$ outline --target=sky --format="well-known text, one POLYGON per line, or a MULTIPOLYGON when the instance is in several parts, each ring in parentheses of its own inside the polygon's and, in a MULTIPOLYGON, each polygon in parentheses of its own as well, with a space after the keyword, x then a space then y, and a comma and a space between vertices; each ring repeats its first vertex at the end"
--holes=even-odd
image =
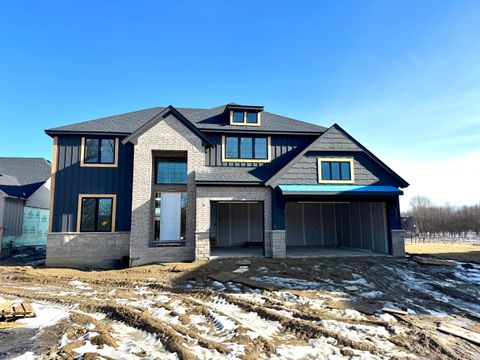
POLYGON ((410 183, 400 201, 405 210, 414 195, 426 196, 438 204, 462 205, 480 203, 480 57, 480 1, 428 1, 389 0, 371 1, 201 1, 19 1, 0 2, 0 156, 51 157, 52 139, 43 133, 48 128, 155 106, 212 107, 231 102, 261 105, 268 111, 325 126, 339 124, 410 183))

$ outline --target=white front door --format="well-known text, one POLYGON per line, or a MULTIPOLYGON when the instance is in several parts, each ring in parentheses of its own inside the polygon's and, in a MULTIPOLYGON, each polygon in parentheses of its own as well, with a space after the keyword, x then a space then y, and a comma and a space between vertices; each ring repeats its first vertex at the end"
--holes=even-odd
POLYGON ((180 240, 181 216, 181 193, 161 193, 161 205, 160 228, 160 241, 176 241, 180 240))

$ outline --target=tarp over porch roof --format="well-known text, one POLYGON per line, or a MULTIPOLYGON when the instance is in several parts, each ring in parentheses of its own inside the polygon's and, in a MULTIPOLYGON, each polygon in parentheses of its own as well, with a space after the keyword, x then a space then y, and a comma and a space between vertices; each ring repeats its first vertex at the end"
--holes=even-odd
POLYGON ((393 186, 367 185, 332 185, 317 184, 313 185, 278 185, 283 195, 360 195, 358 196, 373 195, 402 195, 403 191, 393 186))

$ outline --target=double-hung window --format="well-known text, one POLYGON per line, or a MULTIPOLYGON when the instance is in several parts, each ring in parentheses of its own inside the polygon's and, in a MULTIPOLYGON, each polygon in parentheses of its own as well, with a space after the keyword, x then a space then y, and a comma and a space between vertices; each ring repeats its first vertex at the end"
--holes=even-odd
POLYGON ((79 195, 79 219, 77 229, 80 232, 110 232, 115 231, 115 207, 116 195, 79 195))
POLYGON ((353 158, 318 158, 319 178, 319 183, 354 183, 353 158))
POLYGON ((82 150, 81 166, 108 166, 113 167, 117 166, 118 158, 118 139, 108 138, 84 137, 81 144, 82 150))
POLYGON ((234 161, 242 161, 265 162, 269 161, 269 157, 270 153, 269 148, 269 138, 265 137, 237 136, 225 136, 223 140, 223 145, 224 149, 223 158, 223 162, 234 161))

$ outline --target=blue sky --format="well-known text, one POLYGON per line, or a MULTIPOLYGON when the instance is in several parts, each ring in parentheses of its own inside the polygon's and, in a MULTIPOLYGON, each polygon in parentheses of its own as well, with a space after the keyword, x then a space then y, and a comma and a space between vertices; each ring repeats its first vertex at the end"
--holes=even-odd
POLYGON ((188 107, 210 107, 229 102, 265 105, 266 110, 327 126, 337 122, 407 179, 412 184, 402 202, 406 204, 412 195, 425 194, 438 203, 449 202, 456 204, 480 202, 480 193, 468 192, 480 179, 480 1, 352 1, 244 1, 240 2, 222 1, 81 1, 3 2, 0 6, 0 119, 3 136, 0 141, 0 156, 28 156, 51 157, 51 139, 43 133, 44 128, 160 105, 188 107), (461 189, 452 189, 450 181, 458 181, 458 172, 464 172, 461 189))

